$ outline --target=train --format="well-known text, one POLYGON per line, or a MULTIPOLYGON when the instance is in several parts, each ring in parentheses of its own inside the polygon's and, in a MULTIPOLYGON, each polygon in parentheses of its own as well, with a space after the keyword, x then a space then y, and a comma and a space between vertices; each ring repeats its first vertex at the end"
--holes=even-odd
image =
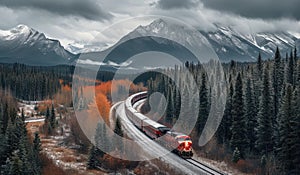
POLYGON ((193 155, 192 141, 190 137, 190 136, 187 135, 179 132, 173 131, 169 128, 168 127, 153 120, 152 120, 146 116, 136 110, 133 106, 136 102, 147 98, 147 91, 143 91, 145 92, 140 92, 136 94, 132 95, 126 99, 125 104, 125 106, 126 114, 129 119, 137 128, 143 132, 149 137, 154 140, 156 140, 162 145, 173 152, 177 154, 181 157, 185 159, 190 159, 193 155))

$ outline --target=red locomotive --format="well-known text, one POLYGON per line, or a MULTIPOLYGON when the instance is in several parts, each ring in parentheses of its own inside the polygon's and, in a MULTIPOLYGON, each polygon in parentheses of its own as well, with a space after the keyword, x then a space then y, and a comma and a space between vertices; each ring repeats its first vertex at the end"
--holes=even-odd
POLYGON ((184 158, 191 158, 193 155, 191 138, 189 136, 182 133, 170 131, 170 128, 167 127, 157 122, 150 119, 144 115, 140 113, 133 108, 134 103, 135 103, 140 100, 143 99, 147 98, 147 92, 140 92, 129 97, 125 102, 125 107, 127 116, 133 124, 148 136, 153 139, 157 139, 163 146, 170 150, 172 150, 181 157, 184 158))

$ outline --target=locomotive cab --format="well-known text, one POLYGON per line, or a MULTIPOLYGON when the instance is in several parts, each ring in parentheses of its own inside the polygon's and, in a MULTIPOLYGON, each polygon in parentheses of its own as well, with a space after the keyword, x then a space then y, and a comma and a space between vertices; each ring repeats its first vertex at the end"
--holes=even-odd
POLYGON ((192 141, 190 137, 186 135, 180 135, 182 136, 177 136, 176 139, 179 145, 177 148, 177 151, 180 156, 184 158, 191 158, 193 156, 192 145, 192 141))

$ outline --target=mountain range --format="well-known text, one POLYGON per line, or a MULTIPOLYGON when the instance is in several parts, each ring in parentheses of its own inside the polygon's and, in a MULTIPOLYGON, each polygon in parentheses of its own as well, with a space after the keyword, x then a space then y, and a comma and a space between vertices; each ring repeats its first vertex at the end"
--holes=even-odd
MULTIPOLYGON (((78 58, 82 64, 100 64, 113 65, 117 66, 127 62, 127 59, 139 53, 150 51, 161 52, 177 57, 181 61, 194 60, 192 53, 185 47, 203 51, 211 46, 221 61, 226 62, 233 60, 244 62, 249 61, 255 61, 260 52, 265 60, 273 57, 275 48, 278 47, 283 53, 290 52, 296 45, 300 51, 300 38, 298 33, 282 32, 269 32, 246 34, 239 32, 232 27, 225 27, 216 23, 216 30, 207 32, 196 30, 191 30, 177 24, 158 19, 145 26, 139 26, 131 32, 124 36, 114 45, 108 48, 107 45, 99 45, 99 49, 92 44, 90 48, 81 48, 77 46, 69 45, 66 49, 62 47, 59 41, 47 38, 44 34, 24 25, 20 25, 10 30, 0 30, 0 62, 7 63, 12 63, 16 62, 33 65, 43 65, 74 64, 78 58), (103 50, 96 53, 95 50, 103 50)), ((146 55, 151 59, 151 55, 146 55)), ((128 63, 123 65, 130 66, 128 63)), ((204 57, 208 56, 204 54, 204 57)))
POLYGON ((33 29, 25 25, 20 25, 10 30, 0 30, 0 62, 5 63, 20 63, 32 65, 47 66, 62 64, 68 64, 76 60, 79 56, 68 51, 64 49, 58 40, 48 39, 44 34, 33 29))

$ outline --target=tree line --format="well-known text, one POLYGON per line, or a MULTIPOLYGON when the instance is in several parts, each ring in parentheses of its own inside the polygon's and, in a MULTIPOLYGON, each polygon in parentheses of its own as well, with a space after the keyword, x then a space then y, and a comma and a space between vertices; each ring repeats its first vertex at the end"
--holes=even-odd
MULTIPOLYGON (((232 155, 232 161, 237 162, 241 159, 245 159, 249 158, 259 160, 263 174, 300 174, 300 115, 299 111, 300 103, 300 62, 297 55, 297 50, 294 49, 283 58, 278 48, 277 48, 273 59, 264 61, 259 53, 256 63, 239 63, 234 61, 222 64, 224 75, 226 80, 227 96, 225 108, 222 120, 214 138, 221 147, 225 148, 226 152, 232 155)), ((212 99, 215 95, 212 91, 209 80, 209 75, 204 68, 205 65, 186 62, 183 66, 177 66, 173 69, 165 70, 165 74, 172 75, 171 78, 159 73, 147 83, 149 94, 157 91, 163 93, 167 100, 166 104, 162 105, 160 101, 157 102, 158 106, 165 106, 166 112, 161 121, 172 126, 178 119, 180 112, 182 112, 186 115, 193 115, 194 111, 198 108, 198 118, 192 135, 195 141, 201 134, 207 120, 212 103, 212 99), (186 93, 194 94, 189 104, 183 104, 185 96, 186 93), (195 79, 197 89, 192 89, 190 85, 195 79), (197 97, 199 100, 199 104, 193 102, 197 97), (180 110, 181 105, 185 105, 185 109, 180 110), (187 74, 193 74, 192 79, 187 74), (188 68, 188 73, 183 70, 188 68), (175 84, 176 81, 180 83, 175 84)), ((150 110, 149 99, 143 110, 150 110)))

